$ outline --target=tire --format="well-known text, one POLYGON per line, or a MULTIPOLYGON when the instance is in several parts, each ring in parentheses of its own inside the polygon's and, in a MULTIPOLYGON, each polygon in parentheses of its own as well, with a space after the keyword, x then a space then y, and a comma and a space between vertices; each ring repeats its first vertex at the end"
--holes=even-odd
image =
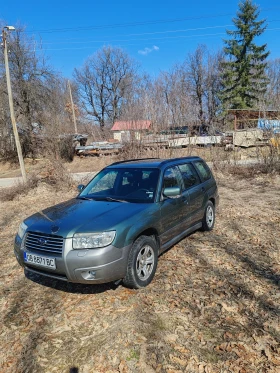
POLYGON ((153 278, 156 271, 158 260, 158 246, 153 238, 149 236, 140 236, 134 243, 131 249, 128 260, 126 276, 123 280, 124 285, 127 287, 137 289, 145 287, 151 282, 153 278))
POLYGON ((202 222, 202 226, 201 230, 204 231, 210 231, 214 228, 215 220, 215 208, 212 202, 210 201, 208 201, 206 205, 205 210, 204 216, 202 222))

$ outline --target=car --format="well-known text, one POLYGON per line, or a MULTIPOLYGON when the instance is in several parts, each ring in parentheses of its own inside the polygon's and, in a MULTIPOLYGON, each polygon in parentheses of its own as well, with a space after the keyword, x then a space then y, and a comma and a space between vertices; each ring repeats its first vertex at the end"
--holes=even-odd
POLYGON ((14 251, 19 264, 24 267, 26 274, 33 273, 74 283, 93 284, 122 281, 125 286, 136 289, 146 287, 152 280, 156 271, 159 255, 192 232, 198 230, 209 231, 213 229, 215 222, 215 212, 219 202, 219 196, 216 182, 211 171, 203 159, 196 157, 181 157, 183 158, 159 159, 148 158, 116 162, 101 170, 86 186, 80 185, 77 197, 39 212, 27 218, 20 224, 18 232, 15 238, 14 251))

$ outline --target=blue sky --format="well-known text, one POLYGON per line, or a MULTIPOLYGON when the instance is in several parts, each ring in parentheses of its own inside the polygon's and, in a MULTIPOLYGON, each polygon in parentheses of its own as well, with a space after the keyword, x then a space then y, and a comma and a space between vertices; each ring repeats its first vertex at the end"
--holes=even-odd
MULTIPOLYGON (((0 19, 4 20, 6 24, 15 26, 19 23, 26 26, 26 32, 37 39, 36 49, 41 45, 51 65, 65 76, 71 78, 73 69, 81 67, 87 57, 91 55, 104 45, 118 46, 127 51, 129 55, 139 62, 143 70, 154 76, 163 70, 167 70, 176 63, 183 61, 187 54, 194 51, 199 44, 205 44, 210 50, 215 51, 222 48, 223 44, 222 39, 227 37, 225 30, 232 28, 232 19, 236 14, 238 7, 238 1, 229 0, 219 1, 195 0, 189 1, 177 0, 169 1, 147 0, 135 1, 131 0, 107 1, 69 1, 64 0, 32 1, 13 0, 12 2, 2 2, 0 12, 0 19)), ((280 58, 280 0, 260 0, 255 2, 260 8, 260 18, 266 18, 268 26, 264 34, 259 38, 258 43, 267 43, 271 53, 270 58, 280 58)))

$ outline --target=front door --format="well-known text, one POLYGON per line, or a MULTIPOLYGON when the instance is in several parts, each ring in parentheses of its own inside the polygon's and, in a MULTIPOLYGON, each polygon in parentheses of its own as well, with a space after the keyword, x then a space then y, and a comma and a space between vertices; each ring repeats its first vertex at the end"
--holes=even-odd
MULTIPOLYGON (((161 245, 163 245, 172 239, 180 234, 182 230, 181 225, 182 222, 184 205, 183 200, 188 199, 188 195, 184 196, 180 196, 175 198, 165 198, 162 193, 161 198, 161 204, 160 233, 161 245)), ((177 187, 181 190, 181 184, 179 172, 177 167, 168 167, 164 172, 162 186, 162 192, 165 188, 172 187, 177 187)))

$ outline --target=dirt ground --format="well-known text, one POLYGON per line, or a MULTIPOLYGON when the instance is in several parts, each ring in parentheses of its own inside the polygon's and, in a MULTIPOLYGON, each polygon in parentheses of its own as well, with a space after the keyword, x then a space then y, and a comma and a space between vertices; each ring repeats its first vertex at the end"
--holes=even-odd
POLYGON ((157 272, 153 281, 147 288, 139 290, 129 290, 120 285, 85 286, 44 279, 39 276, 25 277, 13 254, 13 240, 20 221, 35 211, 74 196, 75 191, 53 193, 52 187, 42 185, 25 196, 20 196, 12 202, 1 202, 0 256, 2 268, 0 276, 0 371, 7 373, 61 372, 66 373, 116 372, 221 373, 229 372, 250 373, 280 373, 280 257, 279 253, 280 245, 280 177, 260 176, 250 180, 218 175, 220 200, 215 229, 208 233, 196 232, 180 242, 160 257, 157 272))

